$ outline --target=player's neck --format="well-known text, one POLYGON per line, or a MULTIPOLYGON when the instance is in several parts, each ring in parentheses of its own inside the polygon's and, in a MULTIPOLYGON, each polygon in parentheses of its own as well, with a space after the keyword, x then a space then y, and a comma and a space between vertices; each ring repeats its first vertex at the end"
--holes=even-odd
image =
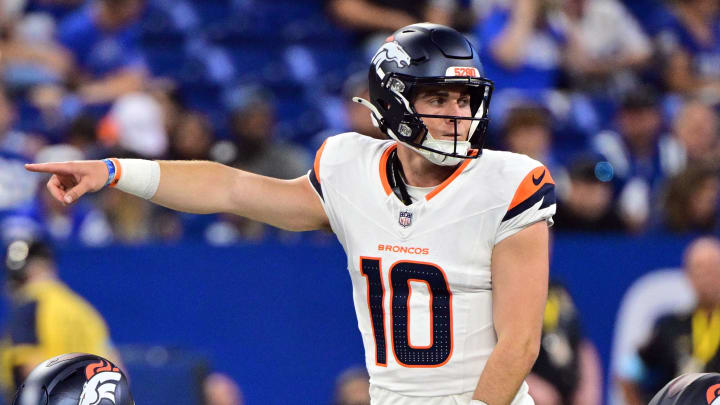
POLYGON ((430 187, 437 186, 449 177, 455 170, 457 166, 440 166, 432 163, 425 158, 401 143, 398 143, 397 156, 400 161, 407 184, 411 186, 420 187, 430 187))

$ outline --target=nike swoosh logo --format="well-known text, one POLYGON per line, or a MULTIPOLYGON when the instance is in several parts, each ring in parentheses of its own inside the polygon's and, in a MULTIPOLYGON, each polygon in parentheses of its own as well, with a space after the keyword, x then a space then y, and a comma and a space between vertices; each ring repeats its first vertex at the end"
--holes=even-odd
POLYGON ((532 180, 534 185, 539 185, 543 179, 545 175, 546 171, 542 171, 544 172, 540 175, 540 177, 536 179, 534 175, 533 174, 532 180))

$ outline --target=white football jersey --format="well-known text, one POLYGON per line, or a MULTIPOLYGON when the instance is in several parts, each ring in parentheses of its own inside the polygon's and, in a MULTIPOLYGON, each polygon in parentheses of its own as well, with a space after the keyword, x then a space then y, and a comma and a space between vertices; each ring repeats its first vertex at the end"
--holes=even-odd
POLYGON ((450 177, 420 200, 406 207, 393 192, 387 179, 387 162, 391 152, 397 148, 395 141, 374 139, 354 132, 328 138, 318 151, 309 179, 321 199, 332 228, 346 252, 353 288, 354 304, 363 341, 371 385, 406 395, 421 396, 441 396, 474 391, 485 364, 497 341, 493 325, 490 263, 493 247, 503 239, 538 221, 550 221, 555 211, 554 183, 548 170, 540 163, 526 156, 507 152, 484 150, 480 158, 465 160, 450 177))

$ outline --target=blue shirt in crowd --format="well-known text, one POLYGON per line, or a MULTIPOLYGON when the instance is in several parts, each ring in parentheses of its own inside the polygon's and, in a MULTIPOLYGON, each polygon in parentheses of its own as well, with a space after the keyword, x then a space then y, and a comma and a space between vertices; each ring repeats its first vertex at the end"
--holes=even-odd
POLYGON ((145 62, 140 44, 140 37, 141 29, 137 22, 129 24, 115 31, 105 31, 99 24, 97 20, 97 9, 91 4, 80 9, 62 21, 58 30, 58 39, 73 55, 79 67, 96 79, 101 79, 115 72, 126 69, 145 69, 145 62))
POLYGON ((542 27, 535 30, 527 44, 526 49, 519 65, 512 69, 505 66, 495 59, 491 48, 510 21, 511 11, 505 8, 497 7, 475 28, 475 33, 479 40, 480 51, 486 76, 494 81, 496 89, 515 88, 527 90, 531 92, 551 89, 556 83, 561 70, 563 48, 566 40, 562 29, 551 22, 542 27))
POLYGON ((660 32, 659 37, 660 46, 663 52, 667 54, 679 49, 687 53, 690 59, 692 73, 699 78, 715 80, 720 80, 720 19, 715 19, 712 28, 713 37, 711 41, 707 43, 702 42, 695 37, 677 16, 673 15, 660 32))

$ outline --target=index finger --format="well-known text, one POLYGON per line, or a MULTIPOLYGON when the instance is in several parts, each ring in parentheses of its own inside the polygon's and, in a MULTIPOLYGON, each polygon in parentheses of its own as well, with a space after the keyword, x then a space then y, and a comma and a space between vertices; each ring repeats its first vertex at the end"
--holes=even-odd
POLYGON ((69 162, 56 162, 54 163, 26 164, 25 165, 25 169, 29 171, 36 172, 48 173, 63 174, 72 174, 71 167, 69 162))

